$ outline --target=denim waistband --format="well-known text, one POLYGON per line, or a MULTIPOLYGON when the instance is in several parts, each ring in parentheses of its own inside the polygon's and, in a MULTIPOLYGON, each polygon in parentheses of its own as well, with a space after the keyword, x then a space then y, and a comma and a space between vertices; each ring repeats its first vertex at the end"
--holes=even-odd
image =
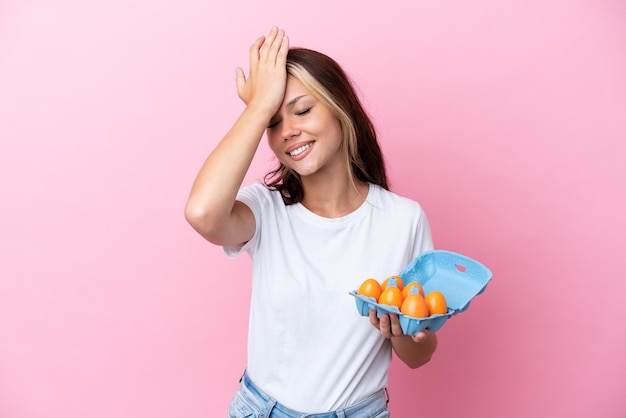
POLYGON ((310 418, 339 418, 364 417, 363 413, 382 411, 387 407, 388 401, 387 389, 382 389, 376 392, 365 399, 347 408, 329 412, 309 414, 293 410, 281 404, 264 392, 251 380, 245 371, 240 381, 242 386, 259 399, 266 405, 267 416, 271 418, 273 412, 277 412, 279 417, 310 418))

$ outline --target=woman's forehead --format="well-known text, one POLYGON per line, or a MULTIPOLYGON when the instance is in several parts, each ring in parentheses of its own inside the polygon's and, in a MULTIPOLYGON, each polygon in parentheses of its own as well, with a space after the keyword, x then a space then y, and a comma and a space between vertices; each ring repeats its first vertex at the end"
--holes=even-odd
POLYGON ((309 91, 299 80, 292 76, 288 76, 287 78, 285 94, 285 102, 288 102, 297 96, 308 95, 312 94, 309 91))

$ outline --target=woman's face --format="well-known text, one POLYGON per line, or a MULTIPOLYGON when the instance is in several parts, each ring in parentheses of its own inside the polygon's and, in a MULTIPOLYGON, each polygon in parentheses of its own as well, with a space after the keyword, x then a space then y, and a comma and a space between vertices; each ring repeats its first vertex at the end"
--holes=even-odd
POLYGON ((345 159, 340 152, 342 140, 342 135, 340 123, 327 106, 318 100, 294 77, 288 75, 284 99, 278 111, 271 120, 267 132, 270 147, 281 163, 293 170, 303 177, 327 172, 333 174, 337 169, 345 173, 345 159))

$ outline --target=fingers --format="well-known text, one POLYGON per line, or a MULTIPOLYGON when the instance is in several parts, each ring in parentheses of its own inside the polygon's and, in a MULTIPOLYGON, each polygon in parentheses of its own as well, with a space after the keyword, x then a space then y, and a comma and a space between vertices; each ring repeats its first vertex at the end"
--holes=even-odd
POLYGON ((381 331, 385 337, 390 338, 393 336, 400 336, 404 335, 403 331, 400 324, 398 315, 394 314, 387 315, 383 315, 384 319, 381 316, 381 331), (387 337, 386 333, 382 331, 383 329, 386 331, 389 326, 389 336, 387 337))
POLYGON ((383 337, 390 339, 393 335, 392 325, 390 320, 390 316, 386 314, 380 316, 379 327, 379 329, 383 337))
POLYGON ((245 86, 246 82, 245 74, 241 68, 238 67, 235 69, 236 73, 236 84, 237 90, 240 95, 243 90, 245 86))
POLYGON ((369 312, 369 316, 370 322, 375 328, 380 329, 379 324, 380 321, 378 317, 377 318, 377 313, 375 309, 370 309, 369 312))
POLYGON ((269 51, 277 36, 279 32, 278 27, 272 27, 270 31, 266 37, 259 51, 260 59, 265 60, 268 58, 269 51))
POLYGON ((250 67, 251 72, 255 70, 260 60, 273 64, 277 64, 282 67, 286 64, 286 59, 289 48, 289 41, 285 34, 284 30, 273 27, 270 31, 267 36, 262 36, 256 39, 254 43, 251 46, 249 51, 250 67))
POLYGON ((425 332, 419 332, 414 336, 412 337, 414 341, 418 343, 424 341, 427 337, 427 336, 425 332))
POLYGON ((380 331, 382 336, 386 338, 390 338, 396 336, 400 336, 404 335, 403 331, 401 327, 398 315, 394 314, 382 314, 378 319, 376 310, 370 308, 369 315, 370 323, 380 331))
POLYGON ((265 40, 265 36, 261 36, 251 45, 249 53, 250 55, 250 61, 251 69, 255 67, 259 60, 260 54, 260 49, 262 46, 265 40))
POLYGON ((280 66, 284 66, 286 63, 286 61, 289 49, 289 40, 287 36, 282 37, 282 41, 278 51, 277 60, 277 64, 280 66))
POLYGON ((271 64, 275 64, 278 58, 284 55, 285 57, 288 50, 288 39, 285 35, 284 30, 273 27, 270 31, 262 45, 259 52, 259 59, 267 62, 271 64))
POLYGON ((267 35, 259 37, 251 46, 249 51, 250 57, 250 67, 247 77, 240 68, 236 68, 236 84, 239 97, 247 104, 254 103, 262 103, 264 110, 271 109, 274 113, 278 108, 284 96, 286 84, 286 59, 289 43, 284 31, 274 26, 267 35))

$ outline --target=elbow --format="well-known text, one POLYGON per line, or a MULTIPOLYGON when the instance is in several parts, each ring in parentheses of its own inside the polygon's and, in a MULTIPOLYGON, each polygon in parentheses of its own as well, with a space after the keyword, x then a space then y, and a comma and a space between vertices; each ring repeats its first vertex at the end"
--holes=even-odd
POLYGON ((412 359, 408 361, 405 361, 406 365, 411 369, 416 369, 428 363, 432 359, 432 355, 428 355, 417 359, 412 359))
POLYGON ((187 222, 195 229, 201 224, 206 217, 206 213, 198 208, 192 205, 188 202, 185 207, 184 211, 184 215, 187 222))
POLYGON ((185 207, 184 214, 186 220, 192 227, 192 228, 205 237, 209 235, 212 229, 211 226, 211 217, 210 212, 203 208, 192 204, 188 202, 185 207))
POLYGON ((407 366, 412 369, 416 369, 430 362, 437 348, 438 342, 437 335, 433 332, 424 330, 425 336, 421 338, 420 342, 418 342, 414 349, 404 353, 400 357, 407 366))
POLYGON ((229 242, 224 240, 224 231, 223 227, 225 223, 225 218, 217 216, 217 212, 195 205, 187 204, 184 211, 185 218, 192 228, 205 239, 215 245, 225 245, 229 242))

